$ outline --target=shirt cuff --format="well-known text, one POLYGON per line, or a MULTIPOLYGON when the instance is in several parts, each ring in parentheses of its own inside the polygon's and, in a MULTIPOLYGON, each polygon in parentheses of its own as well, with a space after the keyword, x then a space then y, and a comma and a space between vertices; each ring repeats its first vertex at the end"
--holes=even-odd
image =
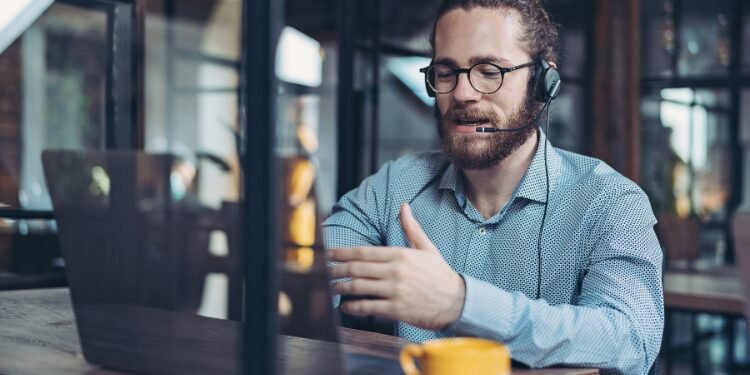
POLYGON ((457 334, 484 337, 489 337, 501 340, 511 336, 514 318, 514 300, 512 294, 493 285, 470 276, 462 274, 465 282, 465 297, 462 312, 458 320, 448 326, 447 330, 457 334))

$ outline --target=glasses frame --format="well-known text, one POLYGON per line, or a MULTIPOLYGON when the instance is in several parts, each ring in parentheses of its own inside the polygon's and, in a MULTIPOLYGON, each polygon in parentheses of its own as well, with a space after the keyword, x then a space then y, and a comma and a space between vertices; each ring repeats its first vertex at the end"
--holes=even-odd
POLYGON ((451 67, 453 73, 455 77, 453 87, 449 90, 444 92, 440 92, 435 88, 427 72, 436 65, 443 65, 449 67, 451 65, 440 63, 432 63, 425 67, 419 69, 419 71, 425 75, 425 82, 432 91, 437 94, 447 94, 453 92, 458 84, 460 73, 466 73, 470 86, 476 91, 483 94, 494 94, 503 86, 505 74, 531 66, 538 64, 532 61, 511 67, 502 67, 496 64, 488 62, 479 62, 467 68, 459 68, 451 67), (476 88, 471 80, 471 72, 477 65, 490 65, 498 69, 501 74, 501 83, 495 91, 487 92, 481 91, 476 88))

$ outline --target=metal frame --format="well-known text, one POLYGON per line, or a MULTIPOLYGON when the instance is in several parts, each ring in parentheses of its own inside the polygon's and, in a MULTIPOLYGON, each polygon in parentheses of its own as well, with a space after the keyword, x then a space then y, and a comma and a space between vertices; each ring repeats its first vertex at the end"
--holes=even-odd
POLYGON ((140 30, 144 20, 138 18, 138 11, 141 6, 139 0, 55 0, 59 2, 90 9, 95 9, 105 11, 107 16, 107 61, 108 67, 106 81, 107 89, 105 105, 105 148, 110 149, 130 149, 139 148, 137 134, 143 129, 142 112, 143 95, 135 95, 136 91, 142 94, 141 60, 142 56, 142 38, 140 30))
POLYGON ((242 216, 244 220, 241 226, 244 240, 245 300, 242 353, 244 374, 276 374, 278 325, 277 308, 279 284, 278 260, 279 250, 277 216, 279 176, 275 154, 275 111, 278 86, 274 71, 275 47, 280 34, 284 6, 282 0, 246 0, 243 4, 243 37, 240 105, 245 149, 241 159, 244 166, 242 216))
POLYGON ((361 128, 357 121, 356 114, 356 102, 354 84, 354 60, 355 56, 354 35, 355 30, 354 19, 354 12, 355 0, 337 0, 337 37, 339 50, 338 55, 338 66, 339 72, 337 94, 337 160, 338 164, 337 183, 337 197, 341 197, 359 183, 359 170, 363 140, 357 135, 361 128))

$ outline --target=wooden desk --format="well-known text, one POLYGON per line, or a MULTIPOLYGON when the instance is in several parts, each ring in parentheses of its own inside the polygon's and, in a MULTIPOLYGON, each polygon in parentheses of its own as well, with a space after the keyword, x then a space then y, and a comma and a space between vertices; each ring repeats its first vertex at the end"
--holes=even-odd
POLYGON ((738 315, 743 315, 744 303, 743 287, 736 271, 730 271, 723 273, 683 272, 666 271, 664 275, 664 301, 666 309, 677 309, 698 312, 738 315))
MULTIPOLYGON (((0 292, 0 374, 122 374, 121 372, 105 369, 87 363, 82 356, 77 329, 68 292, 66 288, 0 292)), ((409 342, 400 338, 368 332, 340 328, 344 352, 353 353, 396 360, 401 348, 409 342)), ((291 361, 302 363, 306 360, 305 356, 319 356, 336 349, 330 343, 294 337, 281 336, 281 342, 288 347, 295 347, 291 361)), ((599 374, 597 369, 577 369, 557 368, 538 370, 513 370, 516 375, 580 375, 599 374)), ((321 368, 320 374, 331 373, 327 369, 321 368)))

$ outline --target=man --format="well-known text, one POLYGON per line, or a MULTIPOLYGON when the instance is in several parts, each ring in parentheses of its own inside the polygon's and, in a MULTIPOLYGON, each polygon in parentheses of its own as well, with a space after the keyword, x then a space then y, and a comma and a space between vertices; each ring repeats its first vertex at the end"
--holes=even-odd
POLYGON ((348 314, 377 316, 398 320, 398 335, 416 341, 452 336, 480 336, 506 343, 514 359, 534 367, 565 365, 594 367, 619 373, 647 374, 659 351, 663 326, 663 303, 661 279, 661 250, 652 228, 656 221, 643 191, 601 161, 552 148, 534 122, 545 105, 534 98, 541 60, 556 62, 557 30, 537 0, 446 0, 440 8, 433 32, 433 62, 424 71, 435 94, 439 133, 444 151, 411 155, 387 164, 340 200, 324 225, 325 239, 337 294, 368 297, 342 303, 341 309, 348 314), (516 129, 503 132, 478 132, 478 128, 516 129))

